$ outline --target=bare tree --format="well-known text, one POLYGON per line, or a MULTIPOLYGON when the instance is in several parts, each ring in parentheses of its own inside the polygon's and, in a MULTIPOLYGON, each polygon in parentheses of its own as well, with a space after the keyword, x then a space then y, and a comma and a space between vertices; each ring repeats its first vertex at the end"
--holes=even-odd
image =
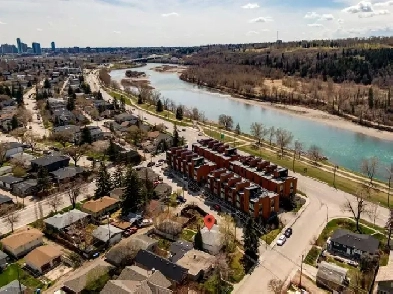
POLYGON ((63 147, 64 148, 66 147, 67 143, 72 142, 74 138, 74 136, 71 132, 67 131, 62 131, 64 132, 54 133, 51 135, 51 139, 55 141, 60 143, 63 147))
POLYGON ((363 185, 359 187, 355 196, 355 200, 351 202, 349 199, 346 199, 346 202, 343 204, 342 209, 344 212, 348 212, 351 213, 354 218, 356 222, 356 230, 360 233, 359 222, 361 218, 364 213, 369 214, 369 208, 367 205, 367 201, 370 197, 370 188, 364 185, 363 185))
POLYGON ((6 161, 6 157, 7 149, 5 144, 7 143, 0 143, 0 166, 2 166, 2 164, 6 161))
POLYGON ((313 160, 316 165, 318 161, 321 157, 321 150, 317 145, 313 144, 313 146, 312 144, 308 150, 308 156, 313 160))
POLYGON ((32 112, 23 107, 19 107, 16 115, 18 119, 18 121, 22 122, 23 126, 27 126, 28 122, 31 122, 32 120, 32 112))
POLYGON ((79 197, 80 193, 80 188, 79 186, 75 186, 68 190, 68 196, 71 204, 73 208, 74 209, 75 209, 78 197, 79 197))
POLYGON ((164 233, 176 236, 180 234, 182 230, 182 225, 178 222, 170 219, 166 219, 160 220, 160 218, 156 218, 156 222, 155 227, 160 231, 164 233))
POLYGON ((294 144, 293 157, 293 170, 295 173, 295 162, 297 155, 300 160, 300 156, 303 149, 303 144, 297 140, 296 140, 294 144))
POLYGON ((262 123, 254 122, 253 122, 250 127, 251 133, 258 141, 259 146, 260 145, 262 136, 264 132, 264 127, 262 123))
POLYGON ((221 216, 220 229, 221 235, 223 239, 223 244, 225 244, 226 248, 226 253, 230 253, 231 250, 235 248, 232 248, 234 247, 229 245, 235 244, 236 237, 235 235, 236 225, 232 216, 228 214, 224 214, 221 216))
POLYGON ((379 166, 379 161, 377 157, 375 156, 372 157, 363 159, 361 165, 361 171, 367 175, 370 180, 369 185, 372 186, 373 186, 373 181, 374 177, 378 170, 379 166))
POLYGON ((272 145, 272 141, 274 136, 275 136, 276 132, 276 130, 274 126, 273 126, 268 129, 269 141, 269 145, 272 145))
POLYGON ((30 145, 31 150, 34 151, 37 145, 40 138, 37 134, 35 134, 31 131, 29 131, 24 134, 25 140, 25 142, 29 145, 30 145))
POLYGON ((69 147, 65 150, 68 155, 74 160, 75 166, 77 166, 77 163, 80 159, 86 152, 87 149, 85 145, 81 145, 83 146, 73 146, 69 147))
POLYGON ((278 279, 271 279, 268 284, 269 290, 276 294, 281 294, 283 292, 283 288, 284 284, 283 281, 282 281, 278 279))
POLYGON ((13 231, 14 233, 14 227, 16 223, 20 220, 20 215, 18 211, 15 211, 15 209, 12 205, 9 205, 2 207, 1 211, 5 214, 6 214, 4 218, 3 219, 4 224, 10 227, 12 233, 13 231))
POLYGON ((61 197, 59 193, 55 194, 48 199, 48 205, 52 208, 54 212, 57 212, 58 207, 62 205, 64 202, 62 197, 61 197))
POLYGON ((231 116, 223 114, 222 113, 219 117, 219 125, 223 127, 224 127, 225 130, 231 130, 233 127, 233 120, 231 116))
POLYGON ((222 279, 227 280, 231 271, 226 255, 222 253, 219 253, 219 254, 215 256, 214 268, 217 269, 220 274, 222 279))
POLYGON ((23 142, 24 142, 24 138, 25 130, 22 128, 17 128, 10 132, 10 135, 16 138, 18 141, 23 142))
POLYGON ((279 128, 276 132, 276 141, 281 151, 281 155, 283 158, 284 154, 284 149, 288 147, 288 146, 292 141, 293 137, 292 133, 288 131, 281 128, 279 128))

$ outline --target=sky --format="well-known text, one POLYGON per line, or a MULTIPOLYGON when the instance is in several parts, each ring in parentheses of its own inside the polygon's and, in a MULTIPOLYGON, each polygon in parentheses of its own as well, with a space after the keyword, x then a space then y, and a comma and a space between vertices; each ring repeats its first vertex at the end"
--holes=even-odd
POLYGON ((15 44, 17 36, 31 47, 31 42, 39 42, 43 48, 50 47, 50 42, 55 41, 57 47, 125 47, 148 46, 188 46, 223 43, 247 43, 275 41, 277 37, 285 41, 309 39, 326 39, 352 37, 385 36, 393 36, 393 0, 370 0, 366 1, 352 0, 220 0, 0 0, 0 43, 15 44))

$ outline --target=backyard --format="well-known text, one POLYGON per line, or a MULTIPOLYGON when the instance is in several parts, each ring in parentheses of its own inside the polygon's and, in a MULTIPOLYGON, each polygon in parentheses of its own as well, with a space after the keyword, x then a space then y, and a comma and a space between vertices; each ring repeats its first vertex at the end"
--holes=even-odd
POLYGON ((38 289, 42 289, 43 284, 38 280, 33 277, 25 271, 21 269, 19 263, 15 263, 10 265, 0 274, 0 287, 4 286, 15 280, 18 280, 18 276, 21 283, 22 284, 29 288, 33 289, 34 290, 38 289))

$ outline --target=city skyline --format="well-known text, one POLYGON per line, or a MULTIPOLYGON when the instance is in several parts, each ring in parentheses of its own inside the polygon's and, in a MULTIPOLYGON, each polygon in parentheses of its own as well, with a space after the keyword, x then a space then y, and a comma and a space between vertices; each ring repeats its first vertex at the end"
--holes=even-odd
POLYGON ((151 0, 141 2, 134 0, 87 0, 82 2, 74 0, 38 0, 34 1, 22 0, 1 0, 3 13, 0 17, 0 33, 3 43, 13 43, 17 35, 28 44, 37 41, 49 48, 54 39, 59 47, 125 47, 148 46, 188 46, 221 43, 246 43, 276 41, 276 31, 280 32, 279 38, 285 41, 307 39, 322 39, 392 35, 393 27, 390 23, 393 1, 376 0, 370 1, 346 0, 324 0, 320 1, 302 0, 293 1, 285 0, 279 2, 267 1, 219 0, 215 1, 177 0, 164 0, 159 2, 151 0))

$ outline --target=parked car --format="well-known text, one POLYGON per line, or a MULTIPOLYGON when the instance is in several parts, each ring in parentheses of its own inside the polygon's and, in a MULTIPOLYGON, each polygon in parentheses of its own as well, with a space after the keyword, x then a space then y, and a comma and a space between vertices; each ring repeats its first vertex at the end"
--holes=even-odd
POLYGON ((217 212, 221 212, 221 206, 217 204, 216 203, 213 207, 213 209, 217 211, 217 212))
POLYGON ((185 127, 184 129, 183 127, 182 131, 186 131, 185 127))
POLYGON ((180 202, 185 203, 187 200, 182 196, 177 196, 177 201, 180 202))
POLYGON ((198 133, 198 136, 203 136, 203 133, 199 132, 201 133, 198 133))
POLYGON ((153 167, 155 164, 155 162, 149 162, 147 165, 147 167, 153 167))
POLYGON ((159 159, 158 162, 165 162, 165 159, 159 159))
POLYGON ((151 219, 144 219, 139 223, 139 227, 145 227, 149 226, 153 224, 153 220, 151 219))
POLYGON ((278 239, 276 243, 277 243, 277 245, 281 246, 286 242, 286 238, 285 235, 281 235, 278 239))
POLYGON ((163 165, 163 163, 161 162, 157 162, 155 166, 158 167, 163 165))
POLYGON ((285 231, 284 236, 285 234, 286 238, 289 238, 292 234, 292 228, 287 228, 285 231))

